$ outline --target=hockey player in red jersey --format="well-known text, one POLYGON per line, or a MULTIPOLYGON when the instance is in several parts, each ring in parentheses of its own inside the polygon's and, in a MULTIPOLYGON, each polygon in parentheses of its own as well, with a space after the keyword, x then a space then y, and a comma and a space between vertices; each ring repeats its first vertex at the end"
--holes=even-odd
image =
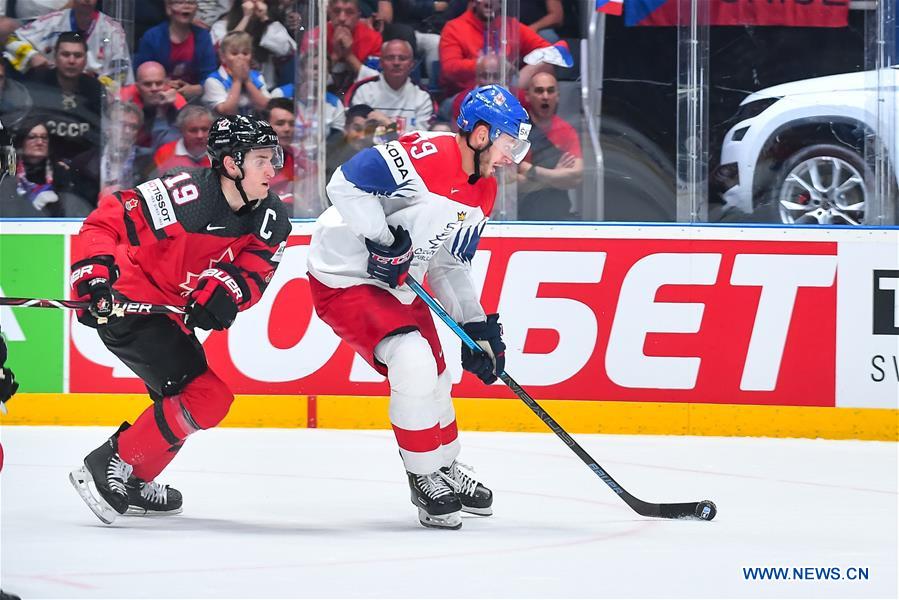
POLYGON ((326 189, 333 205, 320 216, 309 247, 308 268, 313 302, 318 316, 390 382, 389 414, 422 526, 457 529, 462 525, 460 511, 483 515, 492 515, 492 491, 475 479, 471 470, 457 461, 460 449, 451 394, 451 382, 432 318, 426 305, 403 282, 410 273, 420 281, 427 273, 432 290, 445 308, 486 351, 474 353, 462 346, 462 366, 490 385, 504 369, 504 348, 498 314, 485 315, 471 273, 470 263, 496 199, 495 168, 519 163, 529 150, 530 119, 516 98, 505 88, 488 84, 470 92, 460 107, 459 134, 414 132, 386 144, 364 150, 336 170, 326 189))
POLYGON ((84 459, 84 467, 72 472, 69 478, 90 509, 105 523, 111 523, 119 514, 180 513, 183 499, 177 490, 154 481, 193 432, 216 426, 226 415, 234 397, 226 384, 210 369, 193 329, 226 330, 240 312, 258 303, 282 257, 290 227, 288 212, 268 187, 283 159, 277 136, 268 123, 242 116, 227 116, 214 121, 207 142, 212 168, 174 169, 133 189, 106 195, 86 219, 78 235, 80 253, 72 266, 71 285, 75 298, 90 301, 90 309, 78 315, 82 322, 96 328, 105 346, 144 381, 153 402, 132 425, 124 423, 116 433, 84 459), (113 299, 188 306, 183 320, 175 315, 113 315, 113 299))

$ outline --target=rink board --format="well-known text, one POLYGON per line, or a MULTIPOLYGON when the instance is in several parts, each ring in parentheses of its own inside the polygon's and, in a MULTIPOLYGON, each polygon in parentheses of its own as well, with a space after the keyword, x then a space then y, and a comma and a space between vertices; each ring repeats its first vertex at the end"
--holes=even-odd
MULTIPOLYGON (((508 372, 572 432, 593 432, 897 439, 899 383, 899 229, 658 226, 492 224, 487 226, 472 267, 485 309, 502 315, 508 372)), ((212 365, 239 396, 226 423, 234 426, 387 428, 387 383, 322 324, 311 307, 305 261, 312 223, 296 222, 280 267, 262 301, 242 315, 228 332, 216 332, 203 340, 212 365)), ((0 308, 3 328, 10 345, 10 362, 23 386, 6 424, 112 424, 145 407, 142 384, 103 347, 95 333, 61 311, 0 308)), ((78 222, 3 222, 0 227, 0 289, 5 296, 64 297, 71 244, 78 222)), ((546 427, 502 384, 486 387, 448 359, 462 428, 538 432, 546 427)), ((459 356, 459 342, 441 323, 440 332, 447 358, 459 356)))

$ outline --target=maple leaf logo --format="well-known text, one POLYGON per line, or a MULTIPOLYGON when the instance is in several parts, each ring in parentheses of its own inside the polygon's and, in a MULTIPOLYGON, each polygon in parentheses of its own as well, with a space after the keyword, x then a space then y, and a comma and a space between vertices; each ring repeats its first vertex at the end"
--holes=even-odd
POLYGON ((208 268, 213 268, 218 262, 226 262, 231 263, 234 259, 234 254, 230 246, 229 246, 218 259, 210 259, 208 266, 199 270, 199 273, 188 271, 186 280, 178 286, 183 290, 180 294, 183 297, 187 297, 196 287, 200 274, 208 268))

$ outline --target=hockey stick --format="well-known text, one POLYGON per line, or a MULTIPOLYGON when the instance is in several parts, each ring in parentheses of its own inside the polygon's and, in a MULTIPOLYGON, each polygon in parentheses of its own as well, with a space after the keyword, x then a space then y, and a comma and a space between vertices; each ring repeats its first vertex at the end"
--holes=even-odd
MULTIPOLYGON (((715 504, 708 500, 684 503, 649 503, 635 497, 618 484, 531 396, 504 371, 497 375, 584 463, 629 506, 641 516, 671 519, 687 519, 712 520, 717 512, 715 504)), ((462 341, 469 349, 476 352, 484 351, 426 290, 413 278, 413 277, 407 276, 406 283, 440 318, 462 341)))
MULTIPOLYGON (((90 302, 86 301, 28 298, 0 297, 0 306, 67 309, 74 309, 85 310, 89 308, 90 302)), ((127 302, 115 301, 112 314, 116 316, 123 316, 127 314, 185 314, 186 307, 135 302, 127 302)))

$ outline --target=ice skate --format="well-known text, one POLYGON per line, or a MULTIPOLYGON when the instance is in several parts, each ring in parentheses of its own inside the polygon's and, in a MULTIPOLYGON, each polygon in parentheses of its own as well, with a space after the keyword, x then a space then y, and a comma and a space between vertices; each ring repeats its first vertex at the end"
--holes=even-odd
POLYGON ((439 471, 425 475, 417 475, 407 471, 411 493, 411 501, 418 508, 420 522, 424 527, 458 529, 462 526, 461 515, 462 505, 443 475, 439 471))
POLYGON ((92 512, 103 522, 109 524, 113 523, 118 514, 125 514, 129 504, 126 483, 132 472, 132 466, 121 459, 117 451, 117 434, 84 458, 84 467, 70 472, 70 481, 92 512))
POLYGON ((167 485, 159 484, 154 481, 146 482, 132 476, 126 483, 128 502, 128 507, 125 514, 129 516, 157 516, 178 514, 182 512, 182 494, 177 490, 167 485))
POLYGON ((441 470, 454 490, 462 505, 461 511, 468 513, 485 516, 493 515, 492 507, 493 497, 492 491, 474 478, 473 468, 455 460, 449 467, 443 467, 441 470))

